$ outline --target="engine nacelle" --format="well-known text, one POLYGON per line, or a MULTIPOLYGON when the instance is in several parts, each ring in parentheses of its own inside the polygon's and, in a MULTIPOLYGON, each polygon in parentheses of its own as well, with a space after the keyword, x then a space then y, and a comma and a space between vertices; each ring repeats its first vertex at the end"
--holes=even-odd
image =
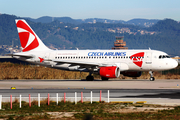
POLYGON ((106 78, 115 78, 119 77, 120 73, 120 71, 119 67, 115 66, 107 66, 105 67, 100 67, 99 72, 100 76, 106 78))
POLYGON ((140 77, 142 73, 141 71, 125 71, 120 73, 124 75, 124 76, 131 77, 140 77))

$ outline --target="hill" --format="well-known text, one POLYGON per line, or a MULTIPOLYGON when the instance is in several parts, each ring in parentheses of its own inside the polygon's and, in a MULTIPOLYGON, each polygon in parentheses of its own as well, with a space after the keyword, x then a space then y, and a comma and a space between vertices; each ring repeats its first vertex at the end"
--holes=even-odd
POLYGON ((55 21, 53 20, 57 20, 61 22, 74 24, 79 25, 77 24, 88 23, 94 23, 98 22, 103 23, 111 23, 115 24, 120 23, 125 24, 129 24, 145 27, 149 27, 157 23, 160 20, 156 20, 152 19, 153 20, 145 19, 133 19, 128 21, 120 20, 114 20, 106 19, 96 18, 80 19, 73 19, 69 17, 56 17, 45 16, 35 19, 31 18, 27 18, 25 19, 29 19, 29 20, 34 22, 49 23, 55 21))
MULTIPOLYGON (((55 19, 53 22, 45 23, 37 22, 30 21, 30 19, 26 19, 27 21, 37 34, 43 41, 48 47, 60 49, 76 49, 77 46, 80 49, 111 49, 113 46, 115 40, 115 36, 124 36, 124 40, 125 40, 129 49, 146 49, 150 48, 164 51, 172 55, 179 55, 180 57, 180 52, 179 47, 180 43, 179 38, 180 40, 180 27, 178 22, 170 19, 161 20, 151 27, 146 28, 139 26, 129 24, 115 23, 104 23, 100 22, 92 23, 86 23, 76 24, 61 22, 55 19)), ((19 39, 16 26, 14 20, 19 17, 5 14, 1 14, 0 17, 0 45, 11 45, 13 40, 14 45, 20 45, 19 39)))
POLYGON ((48 23, 50 23, 54 21, 54 20, 58 21, 57 20, 61 22, 75 24, 79 24, 84 23, 78 20, 75 20, 69 17, 54 17, 44 16, 36 19, 30 18, 28 17, 24 19, 27 19, 34 22, 48 23))

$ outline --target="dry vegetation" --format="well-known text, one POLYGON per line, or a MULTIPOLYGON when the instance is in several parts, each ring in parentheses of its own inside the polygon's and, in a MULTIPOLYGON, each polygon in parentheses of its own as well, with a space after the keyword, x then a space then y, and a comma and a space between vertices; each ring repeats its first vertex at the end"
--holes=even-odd
POLYGON ((44 66, 28 65, 15 64, 7 62, 3 62, 5 63, 0 63, 0 79, 76 79, 85 78, 88 74, 88 73, 67 71, 59 70, 50 68, 42 67, 44 66))
POLYGON ((62 101, 57 104, 56 106, 56 102, 50 101, 50 105, 47 105, 47 99, 42 101, 41 102, 41 106, 39 107, 38 108, 37 101, 33 101, 31 107, 29 107, 29 103, 22 101, 22 106, 23 107, 19 108, 19 103, 17 100, 13 102, 13 106, 11 110, 10 107, 10 103, 6 102, 2 104, 2 110, 0 110, 0 119, 6 119, 10 120, 14 119, 19 120, 38 120, 36 119, 45 120, 57 120, 61 119, 66 120, 74 120, 78 119, 91 120, 106 120, 117 119, 117 120, 121 119, 125 120, 126 119, 130 120, 134 119, 143 120, 147 119, 149 120, 153 119, 154 120, 174 119, 172 120, 178 119, 176 120, 180 119, 180 107, 164 106, 157 105, 141 104, 112 103, 98 102, 93 102, 92 104, 89 102, 83 102, 85 103, 78 102, 76 105, 74 102, 70 102, 68 101, 65 103, 62 101))
MULTIPOLYGON (((0 79, 85 79, 88 74, 88 73, 83 72, 79 72, 67 71, 55 69, 43 67, 44 66, 29 65, 15 64, 7 62, 3 62, 5 63, 0 63, 0 79)), ((180 79, 179 71, 180 67, 179 65, 178 68, 175 69, 178 70, 173 73, 171 73, 173 72, 164 74, 161 72, 154 72, 154 75, 156 79, 180 79)), ((138 79, 149 79, 149 75, 148 72, 143 72, 140 78, 139 76, 138 79)), ((121 77, 116 79, 136 79, 138 78, 123 77, 125 76, 121 75, 119 76, 121 77)), ((98 75, 94 75, 95 79, 100 79, 100 76, 98 75)))

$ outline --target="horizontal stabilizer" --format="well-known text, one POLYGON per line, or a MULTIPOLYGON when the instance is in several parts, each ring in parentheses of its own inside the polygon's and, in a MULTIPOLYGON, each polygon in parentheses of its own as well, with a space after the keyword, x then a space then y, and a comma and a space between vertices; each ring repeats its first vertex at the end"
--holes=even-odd
POLYGON ((16 56, 28 58, 33 58, 35 56, 26 54, 21 53, 23 54, 16 53, 12 53, 10 54, 6 54, 6 56, 13 56, 11 57, 16 56))

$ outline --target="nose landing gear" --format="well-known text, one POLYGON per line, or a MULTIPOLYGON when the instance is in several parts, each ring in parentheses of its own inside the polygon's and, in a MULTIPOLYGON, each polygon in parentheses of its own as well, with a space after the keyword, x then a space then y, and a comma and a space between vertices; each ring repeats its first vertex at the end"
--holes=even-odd
POLYGON ((151 71, 149 71, 150 77, 150 81, 154 81, 155 79, 153 76, 153 72, 151 71))

